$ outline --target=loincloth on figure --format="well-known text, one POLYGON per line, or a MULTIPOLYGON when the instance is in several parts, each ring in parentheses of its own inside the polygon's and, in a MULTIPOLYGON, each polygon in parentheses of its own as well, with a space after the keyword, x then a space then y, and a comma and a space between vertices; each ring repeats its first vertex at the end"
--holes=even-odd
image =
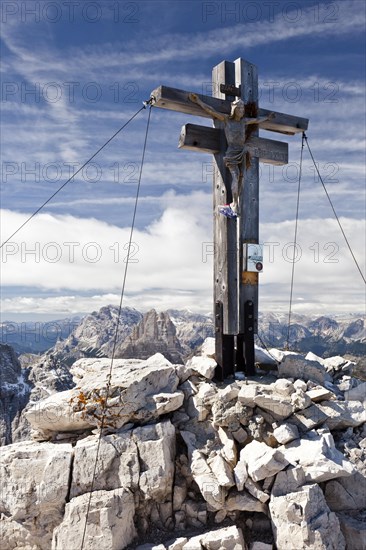
POLYGON ((246 151, 245 147, 241 149, 235 149, 227 150, 224 159, 225 166, 230 169, 230 167, 234 167, 239 166, 242 164, 245 158, 246 151))
POLYGON ((241 173, 244 163, 247 170, 250 166, 250 162, 251 158, 248 150, 246 146, 242 147, 244 148, 238 149, 228 149, 223 159, 226 167, 230 170, 232 168, 239 167, 241 173))

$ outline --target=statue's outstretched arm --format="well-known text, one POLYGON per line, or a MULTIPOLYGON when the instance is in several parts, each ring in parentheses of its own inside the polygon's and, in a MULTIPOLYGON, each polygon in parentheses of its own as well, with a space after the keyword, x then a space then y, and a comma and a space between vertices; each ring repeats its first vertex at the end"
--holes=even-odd
POLYGON ((227 116, 221 113, 212 108, 201 100, 200 99, 197 94, 191 92, 188 96, 190 100, 198 105, 213 118, 221 121, 225 121, 226 117, 227 116))
POLYGON ((268 116, 264 117, 254 118, 246 119, 246 123, 247 125, 252 124, 259 124, 263 122, 265 122, 274 118, 275 117, 275 113, 271 112, 268 116))

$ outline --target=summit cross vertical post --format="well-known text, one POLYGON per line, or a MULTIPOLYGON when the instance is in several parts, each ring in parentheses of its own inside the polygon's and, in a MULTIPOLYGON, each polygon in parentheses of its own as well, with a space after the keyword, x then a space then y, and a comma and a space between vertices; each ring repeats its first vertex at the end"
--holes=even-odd
POLYGON ((258 273, 263 269, 260 261, 249 262, 248 258, 259 241, 259 161, 281 166, 288 162, 288 143, 259 137, 259 128, 290 135, 304 132, 308 126, 308 119, 265 110, 258 108, 258 78, 256 66, 240 58, 233 62, 224 61, 214 67, 212 75, 212 97, 161 86, 152 92, 153 106, 214 119, 214 128, 190 124, 183 125, 178 147, 195 151, 212 153, 214 158, 213 197, 214 225, 214 308, 216 347, 217 377, 223 379, 236 371, 244 371, 249 376, 255 374, 254 351, 254 337, 258 328, 258 273), (234 179, 236 172, 240 172, 237 205, 237 217, 227 218, 217 211, 219 206, 233 202, 234 179), (245 104, 245 113, 241 119, 233 120, 234 106, 232 102, 240 99, 245 104), (234 165, 227 160, 230 156, 235 159, 234 165))
MULTIPOLYGON (((245 153, 242 165, 242 177, 239 189, 239 210, 237 219, 227 219, 218 212, 219 205, 223 203, 231 203, 233 199, 230 187, 230 173, 224 162, 224 158, 227 146, 224 142, 219 153, 215 154, 214 167, 214 240, 215 244, 214 277, 215 327, 216 343, 216 356, 224 377, 235 370, 235 364, 238 371, 245 371, 247 375, 255 375, 254 354, 254 335, 257 331, 258 323, 258 273, 245 271, 243 264, 243 243, 259 243, 259 159, 254 157, 248 159, 245 153)), ((255 117, 258 111, 258 78, 256 66, 240 58, 233 63, 225 61, 214 67, 212 75, 213 96, 231 101, 242 98, 250 116, 255 117)), ((258 129, 257 125, 249 129, 251 136, 258 136, 258 129)), ((215 126, 222 129, 224 123, 216 121, 215 126)))

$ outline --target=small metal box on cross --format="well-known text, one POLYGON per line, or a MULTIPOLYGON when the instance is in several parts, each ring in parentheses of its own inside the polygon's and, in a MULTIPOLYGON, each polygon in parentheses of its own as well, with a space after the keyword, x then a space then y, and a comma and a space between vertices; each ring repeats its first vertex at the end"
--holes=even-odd
MULTIPOLYGON (((251 245, 259 244, 259 161, 281 166, 288 162, 288 143, 259 137, 259 128, 284 134, 292 135, 304 132, 308 126, 307 119, 258 108, 258 78, 256 66, 240 58, 232 62, 224 61, 213 68, 212 79, 213 97, 161 86, 152 92, 152 106, 213 119, 214 127, 186 124, 181 131, 179 147, 195 151, 212 153, 214 157, 213 198, 214 226, 214 310, 216 345, 217 378, 222 380, 238 371, 244 371, 247 376, 255 375, 254 337, 258 329, 258 269, 249 269, 247 258, 251 245), (237 155, 237 165, 240 171, 237 212, 237 217, 228 218, 219 213, 219 206, 233 202, 232 184, 235 174, 228 160, 228 152, 231 146, 228 125, 233 116, 234 103, 241 99, 245 107, 241 132, 245 132, 245 146, 241 141, 242 152, 237 155)), ((242 122, 236 116, 238 125, 242 122)))

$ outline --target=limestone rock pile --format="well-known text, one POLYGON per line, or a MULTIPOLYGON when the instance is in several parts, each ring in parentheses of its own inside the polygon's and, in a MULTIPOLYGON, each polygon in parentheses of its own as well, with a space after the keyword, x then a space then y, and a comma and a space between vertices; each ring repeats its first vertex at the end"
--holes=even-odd
POLYGON ((3 447, 0 461, 2 489, 0 500, 2 550, 78 550, 84 540, 84 550, 152 549, 159 550, 271 550, 366 550, 365 512, 366 508, 365 456, 366 446, 365 383, 352 377, 352 364, 341 358, 325 359, 271 350, 271 355, 280 362, 278 369, 249 380, 227 380, 223 383, 214 383, 213 339, 208 339, 202 347, 201 355, 194 357, 185 365, 173 365, 159 353, 144 361, 120 359, 114 361, 112 378, 109 377, 110 359, 81 359, 72 366, 75 387, 43 400, 26 413, 34 439, 3 447), (105 417, 103 433, 99 431, 103 410, 105 417), (95 479, 93 473, 97 452, 98 458, 95 479))

